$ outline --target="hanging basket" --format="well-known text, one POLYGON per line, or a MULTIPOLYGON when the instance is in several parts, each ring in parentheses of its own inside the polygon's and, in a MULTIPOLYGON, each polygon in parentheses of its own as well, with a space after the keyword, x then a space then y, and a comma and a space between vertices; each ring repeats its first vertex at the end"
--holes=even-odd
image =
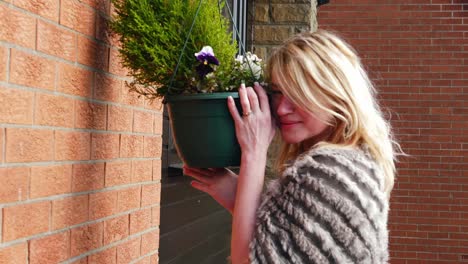
POLYGON ((202 168, 239 166, 241 153, 239 145, 235 133, 234 122, 227 107, 227 100, 228 96, 232 96, 236 100, 236 105, 240 105, 238 97, 238 93, 215 93, 211 94, 181 95, 168 95, 166 98, 167 102, 167 106, 174 143, 179 156, 187 166, 202 168))
POLYGON ((244 43, 237 44, 233 39, 233 35, 240 36, 237 26, 233 23, 233 33, 229 32, 228 18, 223 16, 223 12, 227 13, 233 22, 233 13, 226 0, 111 0, 115 7, 117 16, 111 26, 119 35, 123 47, 119 50, 124 66, 130 69, 133 80, 128 85, 134 91, 150 99, 163 98, 168 107, 169 117, 176 149, 183 162, 192 167, 215 167, 238 166, 240 158, 240 149, 236 139, 234 124, 227 106, 227 96, 238 97, 237 90, 243 80, 249 87, 256 81, 261 83, 258 70, 247 59, 239 61, 237 55, 242 55, 244 59, 256 57, 246 53, 244 43), (212 52, 202 52, 205 47, 210 46, 212 52))
MULTIPOLYGON (((239 111, 241 111, 240 107, 239 96, 237 92, 230 92, 222 93, 218 92, 216 93, 205 93, 186 95, 176 95, 169 93, 165 96, 165 102, 167 103, 171 129, 175 147, 179 156, 185 164, 191 167, 204 168, 231 167, 240 165, 241 150, 236 137, 235 131, 234 122, 227 106, 227 99, 229 96, 233 97, 239 111)), ((203 0, 200 0, 198 8, 189 31, 183 48, 180 55, 179 61, 174 72, 175 76, 194 25, 203 0)), ((245 54, 245 47, 242 46, 243 53, 245 54)), ((234 31, 237 32, 237 28, 234 25, 234 31)))

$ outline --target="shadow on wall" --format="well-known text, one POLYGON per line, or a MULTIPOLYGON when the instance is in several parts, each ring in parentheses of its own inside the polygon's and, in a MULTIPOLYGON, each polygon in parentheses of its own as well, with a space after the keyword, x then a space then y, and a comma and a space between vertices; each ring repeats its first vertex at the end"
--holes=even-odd
MULTIPOLYGON (((147 105, 144 99, 129 91, 125 84, 128 72, 120 64, 118 53, 118 39, 110 30, 109 23, 111 8, 109 0, 102 1, 96 1, 95 7, 98 12, 96 16, 96 39, 78 36, 78 62, 92 68, 92 76, 89 76, 91 92, 90 101, 79 101, 76 108, 77 128, 91 130, 89 141, 90 149, 90 162, 82 163, 73 165, 73 192, 84 192, 95 191, 118 184, 126 184, 130 182, 120 183, 108 181, 108 174, 114 169, 116 162, 112 159, 123 158, 130 158, 147 156, 144 149, 145 136, 135 135, 133 126, 136 115, 131 107, 147 108, 162 111, 162 104, 156 103, 152 106, 147 105)), ((119 234, 117 230, 112 230, 106 234, 105 226, 110 220, 86 225, 76 230, 78 234, 72 243, 76 245, 72 247, 71 258, 125 238, 132 233, 128 229, 126 235, 119 234)), ((116 209, 121 192, 110 198, 109 191, 89 194, 89 222, 121 212, 120 207, 116 209)), ((133 177, 132 161, 124 161, 128 167, 128 178, 133 177)), ((118 254, 128 254, 119 250, 115 253, 118 258, 128 258, 118 254)), ((126 221, 127 229, 130 225, 130 212, 126 221)), ((138 188, 138 197, 142 197, 141 188, 138 188)), ((152 132, 155 124, 151 123, 152 132)), ((154 120, 152 112, 150 116, 154 120)), ((153 141, 149 143, 159 143, 153 141)))

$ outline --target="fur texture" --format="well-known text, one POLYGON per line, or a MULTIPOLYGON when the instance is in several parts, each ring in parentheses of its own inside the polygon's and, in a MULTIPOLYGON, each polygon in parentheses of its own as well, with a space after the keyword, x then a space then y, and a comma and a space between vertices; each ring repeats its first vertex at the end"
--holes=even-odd
POLYGON ((271 183, 264 194, 258 212, 254 237, 250 245, 250 259, 253 264, 318 263, 358 263, 379 264, 388 262, 388 232, 387 228, 388 208, 388 200, 384 192, 383 172, 373 160, 366 150, 331 148, 324 147, 312 150, 299 157, 284 172, 283 177, 271 183))

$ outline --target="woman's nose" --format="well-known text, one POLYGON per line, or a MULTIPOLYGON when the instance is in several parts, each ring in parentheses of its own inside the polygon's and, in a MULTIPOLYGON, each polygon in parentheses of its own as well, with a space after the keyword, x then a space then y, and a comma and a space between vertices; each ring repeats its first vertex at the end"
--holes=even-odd
POLYGON ((276 104, 276 112, 278 116, 280 116, 292 113, 292 111, 293 113, 295 108, 294 106, 289 99, 284 96, 281 96, 278 100, 276 104))

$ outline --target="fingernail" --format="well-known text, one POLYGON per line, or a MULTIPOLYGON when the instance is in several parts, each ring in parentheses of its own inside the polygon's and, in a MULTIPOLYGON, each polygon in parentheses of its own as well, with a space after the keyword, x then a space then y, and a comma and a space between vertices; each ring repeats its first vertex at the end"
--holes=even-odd
POLYGON ((233 102, 233 100, 232 96, 228 96, 228 102, 231 103, 233 102))
POLYGON ((244 89, 246 88, 245 82, 244 84, 242 81, 241 86, 241 88, 244 89))
POLYGON ((255 87, 256 86, 259 86, 259 83, 258 82, 254 82, 255 87))

